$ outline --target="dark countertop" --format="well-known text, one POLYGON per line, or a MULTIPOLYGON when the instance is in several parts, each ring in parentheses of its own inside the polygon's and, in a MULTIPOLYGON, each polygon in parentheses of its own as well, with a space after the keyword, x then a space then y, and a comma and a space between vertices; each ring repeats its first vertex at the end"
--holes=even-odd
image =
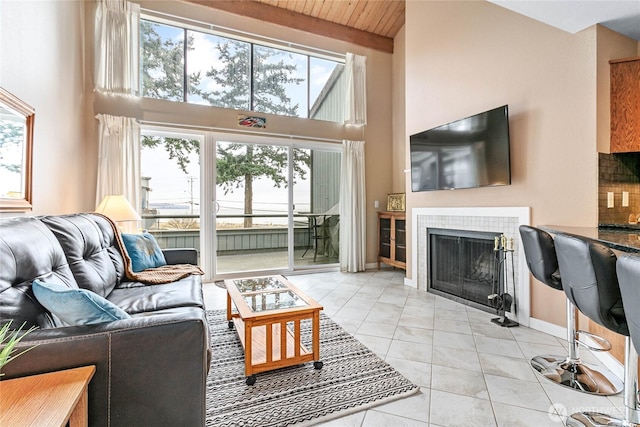
POLYGON ((538 227, 550 233, 560 233, 586 237, 596 240, 613 249, 618 251, 640 253, 640 228, 632 228, 611 226, 589 227, 578 227, 555 225, 545 225, 538 227))

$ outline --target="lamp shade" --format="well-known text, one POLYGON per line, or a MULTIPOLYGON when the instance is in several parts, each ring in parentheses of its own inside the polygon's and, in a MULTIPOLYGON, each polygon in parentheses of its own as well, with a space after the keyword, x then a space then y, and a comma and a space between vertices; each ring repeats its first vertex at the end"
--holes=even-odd
POLYGON ((96 209, 96 212, 105 215, 115 222, 132 221, 138 221, 142 219, 137 212, 123 195, 109 195, 102 200, 96 209))

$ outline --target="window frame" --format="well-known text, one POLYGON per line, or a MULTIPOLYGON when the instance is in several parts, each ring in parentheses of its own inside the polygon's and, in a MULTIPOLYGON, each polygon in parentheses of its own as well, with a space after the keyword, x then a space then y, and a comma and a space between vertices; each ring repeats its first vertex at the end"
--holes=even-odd
MULTIPOLYGON (((172 102, 183 102, 188 103, 189 92, 187 48, 186 38, 189 31, 195 31, 240 42, 249 43, 250 47, 249 106, 249 110, 236 110, 240 111, 249 111, 261 114, 271 114, 254 110, 254 82, 255 78, 254 71, 254 50, 255 46, 277 49, 294 54, 305 55, 307 65, 305 94, 307 103, 304 116, 292 116, 277 114, 283 117, 290 117, 314 120, 310 115, 314 103, 311 99, 311 58, 315 58, 333 62, 344 67, 346 60, 346 55, 296 44, 288 41, 278 40, 257 35, 220 27, 204 22, 159 13, 146 9, 142 9, 139 20, 176 27, 183 30, 184 43, 183 64, 183 97, 182 101, 168 100, 172 102)), ((144 84, 142 80, 142 46, 140 46, 139 76, 140 86, 140 93, 142 97, 152 99, 163 99, 161 98, 151 98, 144 95, 144 84)), ((143 43, 141 37, 139 43, 143 43)), ((210 106, 224 108, 214 105, 210 106)))

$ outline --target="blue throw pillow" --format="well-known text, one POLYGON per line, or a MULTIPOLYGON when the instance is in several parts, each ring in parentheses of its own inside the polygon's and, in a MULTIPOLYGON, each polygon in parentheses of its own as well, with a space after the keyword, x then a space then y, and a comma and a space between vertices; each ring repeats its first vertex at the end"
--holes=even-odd
POLYGON ((32 284, 32 288, 35 296, 38 302, 66 324, 70 326, 93 324, 126 319, 132 318, 129 314, 114 304, 89 290, 81 289, 69 288, 64 285, 42 281, 35 279, 32 284))
POLYGON ((140 272, 149 268, 161 267, 167 264, 163 253, 153 235, 146 233, 140 234, 122 234, 122 238, 128 254, 131 259, 133 272, 140 272))

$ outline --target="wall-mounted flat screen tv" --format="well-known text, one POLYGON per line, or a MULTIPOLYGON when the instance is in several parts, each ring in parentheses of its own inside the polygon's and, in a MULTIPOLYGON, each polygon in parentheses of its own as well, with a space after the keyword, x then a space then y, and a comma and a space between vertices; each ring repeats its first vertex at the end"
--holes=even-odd
POLYGON ((421 132, 410 136, 411 182, 413 192, 452 189, 471 188, 489 186, 507 185, 511 184, 509 137, 508 105, 500 107, 421 132))

